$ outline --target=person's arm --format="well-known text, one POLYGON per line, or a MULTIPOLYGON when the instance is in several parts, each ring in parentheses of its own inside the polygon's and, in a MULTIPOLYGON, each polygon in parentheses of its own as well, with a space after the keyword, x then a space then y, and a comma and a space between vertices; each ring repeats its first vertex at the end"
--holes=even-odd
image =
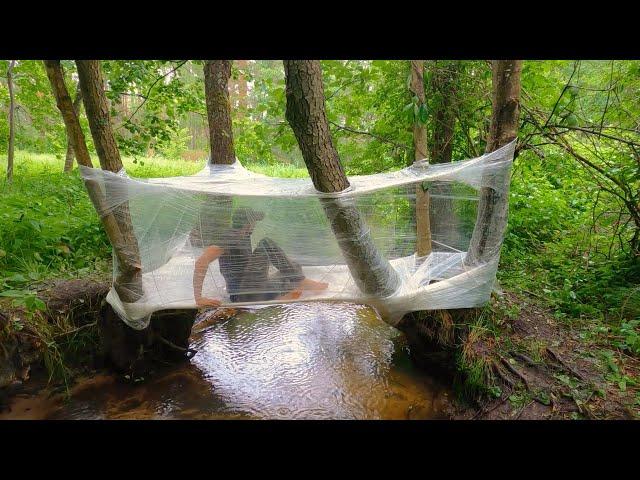
POLYGON ((204 250, 202 255, 196 260, 195 264, 193 280, 193 285, 194 295, 197 306, 201 307, 208 306, 218 306, 221 304, 220 300, 202 297, 202 290, 204 281, 209 265, 219 257, 223 252, 222 248, 215 246, 209 246, 204 250))

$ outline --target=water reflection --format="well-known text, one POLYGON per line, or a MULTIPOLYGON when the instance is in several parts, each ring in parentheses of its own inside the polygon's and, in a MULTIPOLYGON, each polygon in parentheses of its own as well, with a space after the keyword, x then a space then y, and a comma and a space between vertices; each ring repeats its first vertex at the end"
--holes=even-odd
POLYGON ((115 378, 104 374, 78 384, 73 390, 71 400, 65 403, 59 395, 48 398, 43 393, 39 403, 29 396, 16 399, 11 413, 1 414, 0 418, 251 418, 268 419, 378 419, 439 418, 447 401, 447 392, 433 380, 412 368, 399 332, 382 322, 371 308, 348 304, 304 303, 272 307, 242 313, 231 319, 202 329, 196 324, 191 345, 199 351, 192 361, 155 377, 143 385, 133 386, 119 383, 115 378))

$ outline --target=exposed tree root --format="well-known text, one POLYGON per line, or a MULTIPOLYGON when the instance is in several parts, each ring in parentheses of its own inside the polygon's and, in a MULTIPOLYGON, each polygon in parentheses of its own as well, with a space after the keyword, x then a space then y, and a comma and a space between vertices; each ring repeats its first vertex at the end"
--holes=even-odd
POLYGON ((586 380, 584 376, 580 373, 574 369, 564 361, 562 359, 554 350, 547 346, 546 350, 555 361, 562 366, 565 370, 569 372, 582 381, 586 380))
POLYGON ((530 389, 529 383, 526 377, 508 362, 505 358, 500 355, 499 356, 500 360, 505 367, 512 373, 519 378, 520 378, 528 390, 530 389))

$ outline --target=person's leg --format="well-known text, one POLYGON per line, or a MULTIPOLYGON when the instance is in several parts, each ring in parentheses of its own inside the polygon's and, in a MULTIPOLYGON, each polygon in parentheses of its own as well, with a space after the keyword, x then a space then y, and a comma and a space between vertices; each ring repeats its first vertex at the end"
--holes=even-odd
POLYGON ((269 289, 268 280, 269 259, 266 253, 263 249, 256 249, 251 255, 248 260, 245 269, 241 274, 242 278, 239 283, 239 287, 238 292, 235 296, 235 301, 240 302, 244 302, 266 300, 274 298, 267 294, 269 289))
POLYGON ((270 263, 278 270, 278 274, 270 278, 270 281, 273 286, 281 289, 283 296, 287 292, 292 291, 295 296, 292 298, 298 298, 301 293, 295 293, 295 290, 313 290, 318 291, 326 289, 328 285, 327 283, 314 281, 305 277, 299 264, 287 257, 283 250, 270 238, 263 238, 257 246, 256 251, 263 252, 267 255, 270 263))
POLYGON ((299 264, 288 258, 284 252, 274 241, 269 238, 262 238, 258 244, 255 251, 265 254, 272 265, 276 268, 283 278, 289 279, 293 283, 297 283, 303 280, 305 277, 299 264))

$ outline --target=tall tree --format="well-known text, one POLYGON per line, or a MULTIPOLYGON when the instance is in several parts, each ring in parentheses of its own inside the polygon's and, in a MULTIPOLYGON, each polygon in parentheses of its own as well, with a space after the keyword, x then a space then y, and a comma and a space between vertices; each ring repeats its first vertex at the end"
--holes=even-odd
MULTIPOLYGON (((234 163, 236 158, 234 146, 229 91, 229 82, 232 62, 228 60, 206 60, 203 67, 205 82, 205 101, 207 109, 208 130, 211 156, 208 162, 213 165, 230 165, 234 163)), ((233 203, 231 198, 226 196, 204 194, 198 213, 198 220, 190 235, 191 244, 202 247, 216 242, 216 235, 230 227, 233 203)))
POLYGON ((15 98, 13 78, 13 71, 16 61, 12 59, 9 63, 7 71, 7 82, 9 93, 9 114, 8 118, 9 128, 8 153, 7 158, 7 174, 6 176, 7 182, 11 183, 13 176, 14 153, 15 133, 15 98))
MULTIPOLYGON (((188 349, 189 337, 195 316, 192 311, 169 310, 158 312, 152 316, 149 327, 140 331, 131 328, 121 321, 111 308, 103 309, 99 326, 105 352, 108 358, 118 370, 129 372, 131 378, 138 378, 150 369, 148 351, 165 359, 181 358, 188 349)), ((130 302, 137 300, 142 292, 140 277, 140 265, 138 249, 126 203, 114 209, 106 209, 104 193, 99 185, 89 180, 85 184, 112 244, 121 273, 114 283, 114 287, 123 301, 130 302)), ((122 167, 110 128, 99 63, 95 61, 77 61, 80 84, 87 107, 87 112, 96 148, 100 145, 100 164, 112 171, 118 171, 122 167)), ((60 62, 56 60, 45 60, 45 66, 58 107, 61 113, 78 162, 82 166, 93 167, 81 127, 66 86, 60 62)))
POLYGON ((452 161, 453 144, 456 115, 457 97, 456 83, 459 73, 459 61, 451 62, 435 61, 433 66, 430 84, 430 93, 433 98, 434 107, 433 111, 431 139, 430 144, 430 163, 448 163, 452 161))
MULTIPOLYGON (((82 96, 94 144, 102 169, 117 173, 122 170, 123 166, 113 131, 109 112, 109 108, 105 92, 105 83, 100 66, 100 62, 96 60, 77 60, 76 64, 82 96)), ((115 287, 123 302, 136 302, 143 294, 141 275, 141 263, 138 245, 129 212, 128 202, 124 202, 113 209, 121 234, 122 243, 113 247, 120 251, 122 262, 118 262, 119 277, 117 278, 115 287)))
MULTIPOLYGON (((350 186, 332 141, 326 114, 324 92, 320 62, 309 60, 284 60, 286 87, 286 118, 294 132, 308 170, 315 187, 319 192, 330 193, 341 192, 350 186)), ((399 287, 399 279, 396 272, 376 248, 366 226, 352 202, 343 200, 338 197, 320 199, 352 276, 363 293, 378 296, 385 296, 393 293, 399 287)))
MULTIPOLYGON (((453 144, 458 100, 457 81, 460 65, 460 61, 432 61, 430 65, 430 79, 428 83, 431 117, 431 134, 429 138, 429 146, 430 160, 431 164, 448 163, 452 161, 453 144)), ((433 232, 449 245, 460 249, 464 243, 461 232, 460 219, 456 213, 451 193, 451 185, 445 184, 437 185, 439 196, 432 199, 431 206, 430 228, 433 232)))
POLYGON ((105 94, 105 83, 99 60, 77 60, 76 64, 79 78, 79 83, 91 132, 102 170, 114 172, 119 172, 123 167, 112 126, 107 98, 105 94))
MULTIPOLYGON (((446 368, 451 368, 455 363, 455 358, 468 340, 469 327, 478 309, 467 309, 443 310, 412 312, 402 318, 397 327, 405 333, 410 344, 413 357, 417 362, 429 365, 435 363, 446 368)), ((492 62, 493 88, 493 109, 490 134, 487 140, 487 153, 507 144, 516 137, 518 125, 521 61, 504 60, 492 62)), ((498 179, 493 179, 500 192, 488 187, 481 190, 476 224, 465 263, 470 266, 477 265, 491 259, 497 252, 506 224, 507 198, 510 174, 498 179)))
POLYGON ((231 73, 231 60, 207 60, 204 64, 205 90, 207 113, 209 124, 209 130, 211 153, 210 162, 216 164, 233 164, 235 160, 235 153, 234 149, 228 84, 231 73))
MULTIPOLYGON (((492 65, 492 81, 493 85, 492 102, 492 116, 489 134, 486 145, 486 153, 492 152, 506 145, 517 137, 520 106, 522 60, 493 60, 492 65)), ((485 187, 481 189, 476 222, 465 261, 466 265, 475 265, 488 261, 498 253, 507 224, 508 202, 510 175, 507 171, 501 178, 486 178, 498 188, 485 187)))
MULTIPOLYGON (((72 171, 75 156, 72 142, 69 134, 67 131, 67 147, 64 168, 64 172, 68 173, 72 171)), ((76 116, 79 117, 82 104, 82 95, 79 83, 76 88, 76 92, 74 100, 72 105, 76 116)))
MULTIPOLYGON (((138 246, 133 247, 128 245, 132 240, 126 237, 127 229, 123 235, 123 218, 118 218, 117 211, 112 212, 106 208, 104 194, 98 185, 91 182, 85 182, 88 192, 99 214, 106 232, 113 246, 118 265, 123 267, 124 274, 116 282, 115 287, 123 301, 135 301, 136 295, 131 293, 141 290, 139 288, 132 291, 131 270, 137 271, 140 267, 126 267, 134 262, 140 263, 134 256, 138 246)), ((59 61, 55 60, 45 60, 46 71, 49 78, 57 105, 62 115, 69 140, 79 164, 88 167, 93 167, 82 128, 65 84, 63 71, 59 61)))
MULTIPOLYGON (((432 250, 432 245, 430 221, 430 196, 428 190, 425 189, 422 184, 416 185, 416 252, 419 257, 423 257, 429 255, 432 250)), ((418 111, 424 109, 425 101, 424 76, 424 60, 410 60, 411 76, 410 89, 415 101, 418 106, 418 111)), ((427 137, 427 128, 426 123, 421 121, 420 115, 413 117, 413 131, 414 161, 428 160, 427 137)))

